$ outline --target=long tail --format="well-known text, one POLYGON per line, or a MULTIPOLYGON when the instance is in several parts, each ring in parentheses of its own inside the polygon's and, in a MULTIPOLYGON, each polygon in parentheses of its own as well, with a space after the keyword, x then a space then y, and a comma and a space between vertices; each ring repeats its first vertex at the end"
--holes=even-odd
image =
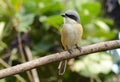
POLYGON ((59 75, 63 75, 65 71, 67 62, 67 60, 62 61, 60 62, 58 67, 59 71, 59 75))

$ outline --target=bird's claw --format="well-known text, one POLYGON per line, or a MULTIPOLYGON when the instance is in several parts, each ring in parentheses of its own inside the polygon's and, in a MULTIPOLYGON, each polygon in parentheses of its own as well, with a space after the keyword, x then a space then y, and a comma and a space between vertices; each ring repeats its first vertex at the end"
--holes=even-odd
POLYGON ((68 51, 71 55, 72 54, 72 50, 70 49, 68 49, 68 51))
POLYGON ((76 47, 80 52, 82 48, 80 47, 76 44, 76 47))

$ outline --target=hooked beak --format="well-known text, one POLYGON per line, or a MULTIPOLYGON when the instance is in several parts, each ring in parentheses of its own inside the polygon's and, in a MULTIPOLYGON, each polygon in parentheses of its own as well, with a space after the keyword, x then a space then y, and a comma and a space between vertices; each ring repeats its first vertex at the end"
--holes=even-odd
POLYGON ((63 13, 63 14, 60 15, 63 17, 67 16, 63 13))

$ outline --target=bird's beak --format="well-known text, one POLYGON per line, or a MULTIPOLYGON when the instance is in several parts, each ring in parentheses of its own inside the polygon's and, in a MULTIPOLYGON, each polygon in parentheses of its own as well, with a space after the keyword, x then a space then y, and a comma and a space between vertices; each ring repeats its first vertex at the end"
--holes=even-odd
POLYGON ((63 13, 63 14, 60 15, 63 17, 67 16, 63 13))

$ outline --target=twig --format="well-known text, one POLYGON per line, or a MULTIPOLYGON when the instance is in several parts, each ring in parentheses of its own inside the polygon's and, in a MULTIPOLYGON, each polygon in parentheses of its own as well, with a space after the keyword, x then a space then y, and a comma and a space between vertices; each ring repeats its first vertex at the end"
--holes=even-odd
POLYGON ((18 40, 18 44, 19 52, 24 63, 26 61, 24 51, 23 53, 23 49, 21 37, 20 33, 18 31, 17 36, 18 40))
MULTIPOLYGON (((17 18, 16 19, 14 18, 13 17, 12 21, 14 28, 15 29, 17 33, 18 45, 19 52, 21 56, 23 62, 27 61, 26 60, 25 55, 23 49, 22 41, 20 33, 18 30, 18 23, 19 25, 17 18)), ((33 82, 33 79, 31 74, 30 71, 28 71, 26 72, 30 81, 31 82, 33 82)))
MULTIPOLYGON (((21 56, 23 62, 27 61, 26 60, 25 55, 23 49, 22 41, 20 33, 18 30, 18 22, 15 21, 18 21, 14 18, 12 21, 14 26, 14 30, 15 29, 17 33, 18 45, 19 52, 21 56)), ((28 71, 26 72, 30 81, 31 82, 33 82, 33 79, 31 74, 30 71, 28 71)))
POLYGON ((98 77, 95 78, 96 82, 102 82, 100 78, 98 77))
POLYGON ((94 81, 93 77, 90 77, 90 82, 94 82, 94 81))
MULTIPOLYGON (((25 51, 29 61, 31 61, 33 59, 32 54, 32 53, 27 45, 26 47, 25 45, 25 51)), ((36 69, 32 69, 31 71, 33 76, 34 82, 40 82, 37 71, 36 69)))
MULTIPOLYGON (((20 34, 20 32, 17 33, 18 41, 18 45, 19 51, 21 55, 21 57, 24 63, 26 61, 25 56, 23 49, 22 40, 20 34)), ((30 72, 31 71, 28 71, 26 72, 30 81, 31 82, 33 82, 33 78, 30 72)), ((17 30, 17 27, 16 28, 17 30)))
POLYGON ((50 63, 63 60, 73 58, 80 56, 86 55, 92 53, 103 51, 114 49, 120 48, 120 40, 116 40, 112 41, 102 42, 95 44, 83 47, 82 48, 80 52, 78 49, 73 49, 73 51, 72 55, 66 51, 58 53, 47 55, 49 56, 45 56, 31 61, 18 65, 8 68, 1 70, 0 71, 0 78, 2 78, 13 75, 18 74, 18 73, 26 71, 34 68, 39 66, 39 67, 44 65, 50 63))
MULTIPOLYGON (((24 63, 25 61, 25 56, 23 51, 22 42, 21 38, 20 33, 18 30, 18 25, 19 23, 16 16, 14 15, 16 14, 14 9, 12 5, 11 5, 9 0, 4 0, 4 1, 7 5, 9 11, 12 15, 11 16, 11 20, 13 24, 13 26, 17 33, 18 41, 18 48, 21 55, 21 57, 23 61, 24 63)), ((33 82, 32 76, 30 72, 31 71, 28 71, 26 72, 30 81, 31 82, 33 82)))

